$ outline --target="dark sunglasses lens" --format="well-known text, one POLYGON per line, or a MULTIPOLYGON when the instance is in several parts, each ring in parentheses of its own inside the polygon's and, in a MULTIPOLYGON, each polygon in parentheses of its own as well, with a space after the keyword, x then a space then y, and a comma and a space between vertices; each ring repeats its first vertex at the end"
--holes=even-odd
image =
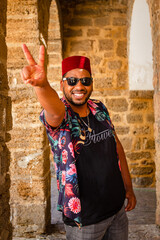
POLYGON ((67 81, 68 85, 73 86, 75 86, 77 83, 78 79, 73 77, 69 78, 67 78, 67 81))
POLYGON ((85 86, 90 86, 92 82, 92 78, 88 77, 83 78, 81 79, 81 83, 85 86))

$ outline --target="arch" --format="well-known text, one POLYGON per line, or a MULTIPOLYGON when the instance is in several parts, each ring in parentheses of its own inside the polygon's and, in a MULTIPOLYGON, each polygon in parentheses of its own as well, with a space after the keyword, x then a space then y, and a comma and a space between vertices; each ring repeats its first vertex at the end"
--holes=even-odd
POLYGON ((150 17, 149 8, 147 3, 146 0, 140 0, 142 1, 135 0, 133 6, 133 10, 131 20, 130 36, 129 49, 129 89, 132 90, 153 90, 153 86, 152 82, 153 76, 153 72, 152 49, 152 40, 150 22, 150 17))
MULTIPOLYGON (((59 3, 60 2, 56 0, 52 0, 50 7, 50 13, 48 29, 48 35, 47 50, 48 58, 47 73, 48 79, 52 87, 58 92, 59 96, 61 96, 60 86, 61 72, 62 51, 62 39, 61 34, 62 36, 61 29, 61 13, 59 3)), ((55 173, 53 161, 53 156, 51 152, 50 156, 51 164, 50 163, 51 175, 51 187, 50 185, 51 193, 50 195, 51 199, 51 225, 59 223, 61 220, 61 213, 57 211, 57 205, 56 207, 57 199, 57 186, 55 173)))

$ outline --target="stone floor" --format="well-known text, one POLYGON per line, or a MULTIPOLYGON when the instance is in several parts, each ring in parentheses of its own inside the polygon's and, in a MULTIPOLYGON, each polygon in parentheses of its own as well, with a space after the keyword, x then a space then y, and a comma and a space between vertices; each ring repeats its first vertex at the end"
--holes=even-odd
MULTIPOLYGON (((136 208, 132 211, 128 213, 129 223, 129 240, 160 240, 160 228, 155 225, 155 218, 156 200, 156 196, 155 189, 150 189, 146 188, 148 189, 135 189, 135 193, 137 198, 137 204, 136 208)), ((38 236, 35 238, 25 239, 27 238, 13 238, 13 240, 61 240, 66 239, 64 230, 63 225, 61 221, 60 215, 57 213, 58 224, 56 225, 52 225, 49 230, 50 233, 49 233, 45 235, 38 236)), ((52 223, 54 223, 55 219, 52 219, 52 223)))

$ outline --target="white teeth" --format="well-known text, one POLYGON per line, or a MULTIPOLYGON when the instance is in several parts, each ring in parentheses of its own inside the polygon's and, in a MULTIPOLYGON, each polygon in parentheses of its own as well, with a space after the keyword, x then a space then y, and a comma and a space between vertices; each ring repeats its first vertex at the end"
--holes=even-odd
POLYGON ((82 97, 84 95, 82 94, 74 94, 75 96, 82 97))

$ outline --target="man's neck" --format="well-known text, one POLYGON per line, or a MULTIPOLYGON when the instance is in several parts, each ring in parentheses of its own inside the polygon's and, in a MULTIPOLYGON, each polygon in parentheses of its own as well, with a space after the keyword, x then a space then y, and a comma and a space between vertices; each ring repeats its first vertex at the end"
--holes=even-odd
POLYGON ((74 112, 78 113, 80 117, 86 117, 88 115, 89 111, 87 103, 86 103, 83 105, 78 106, 80 105, 74 105, 70 103, 69 104, 73 110, 74 112))

